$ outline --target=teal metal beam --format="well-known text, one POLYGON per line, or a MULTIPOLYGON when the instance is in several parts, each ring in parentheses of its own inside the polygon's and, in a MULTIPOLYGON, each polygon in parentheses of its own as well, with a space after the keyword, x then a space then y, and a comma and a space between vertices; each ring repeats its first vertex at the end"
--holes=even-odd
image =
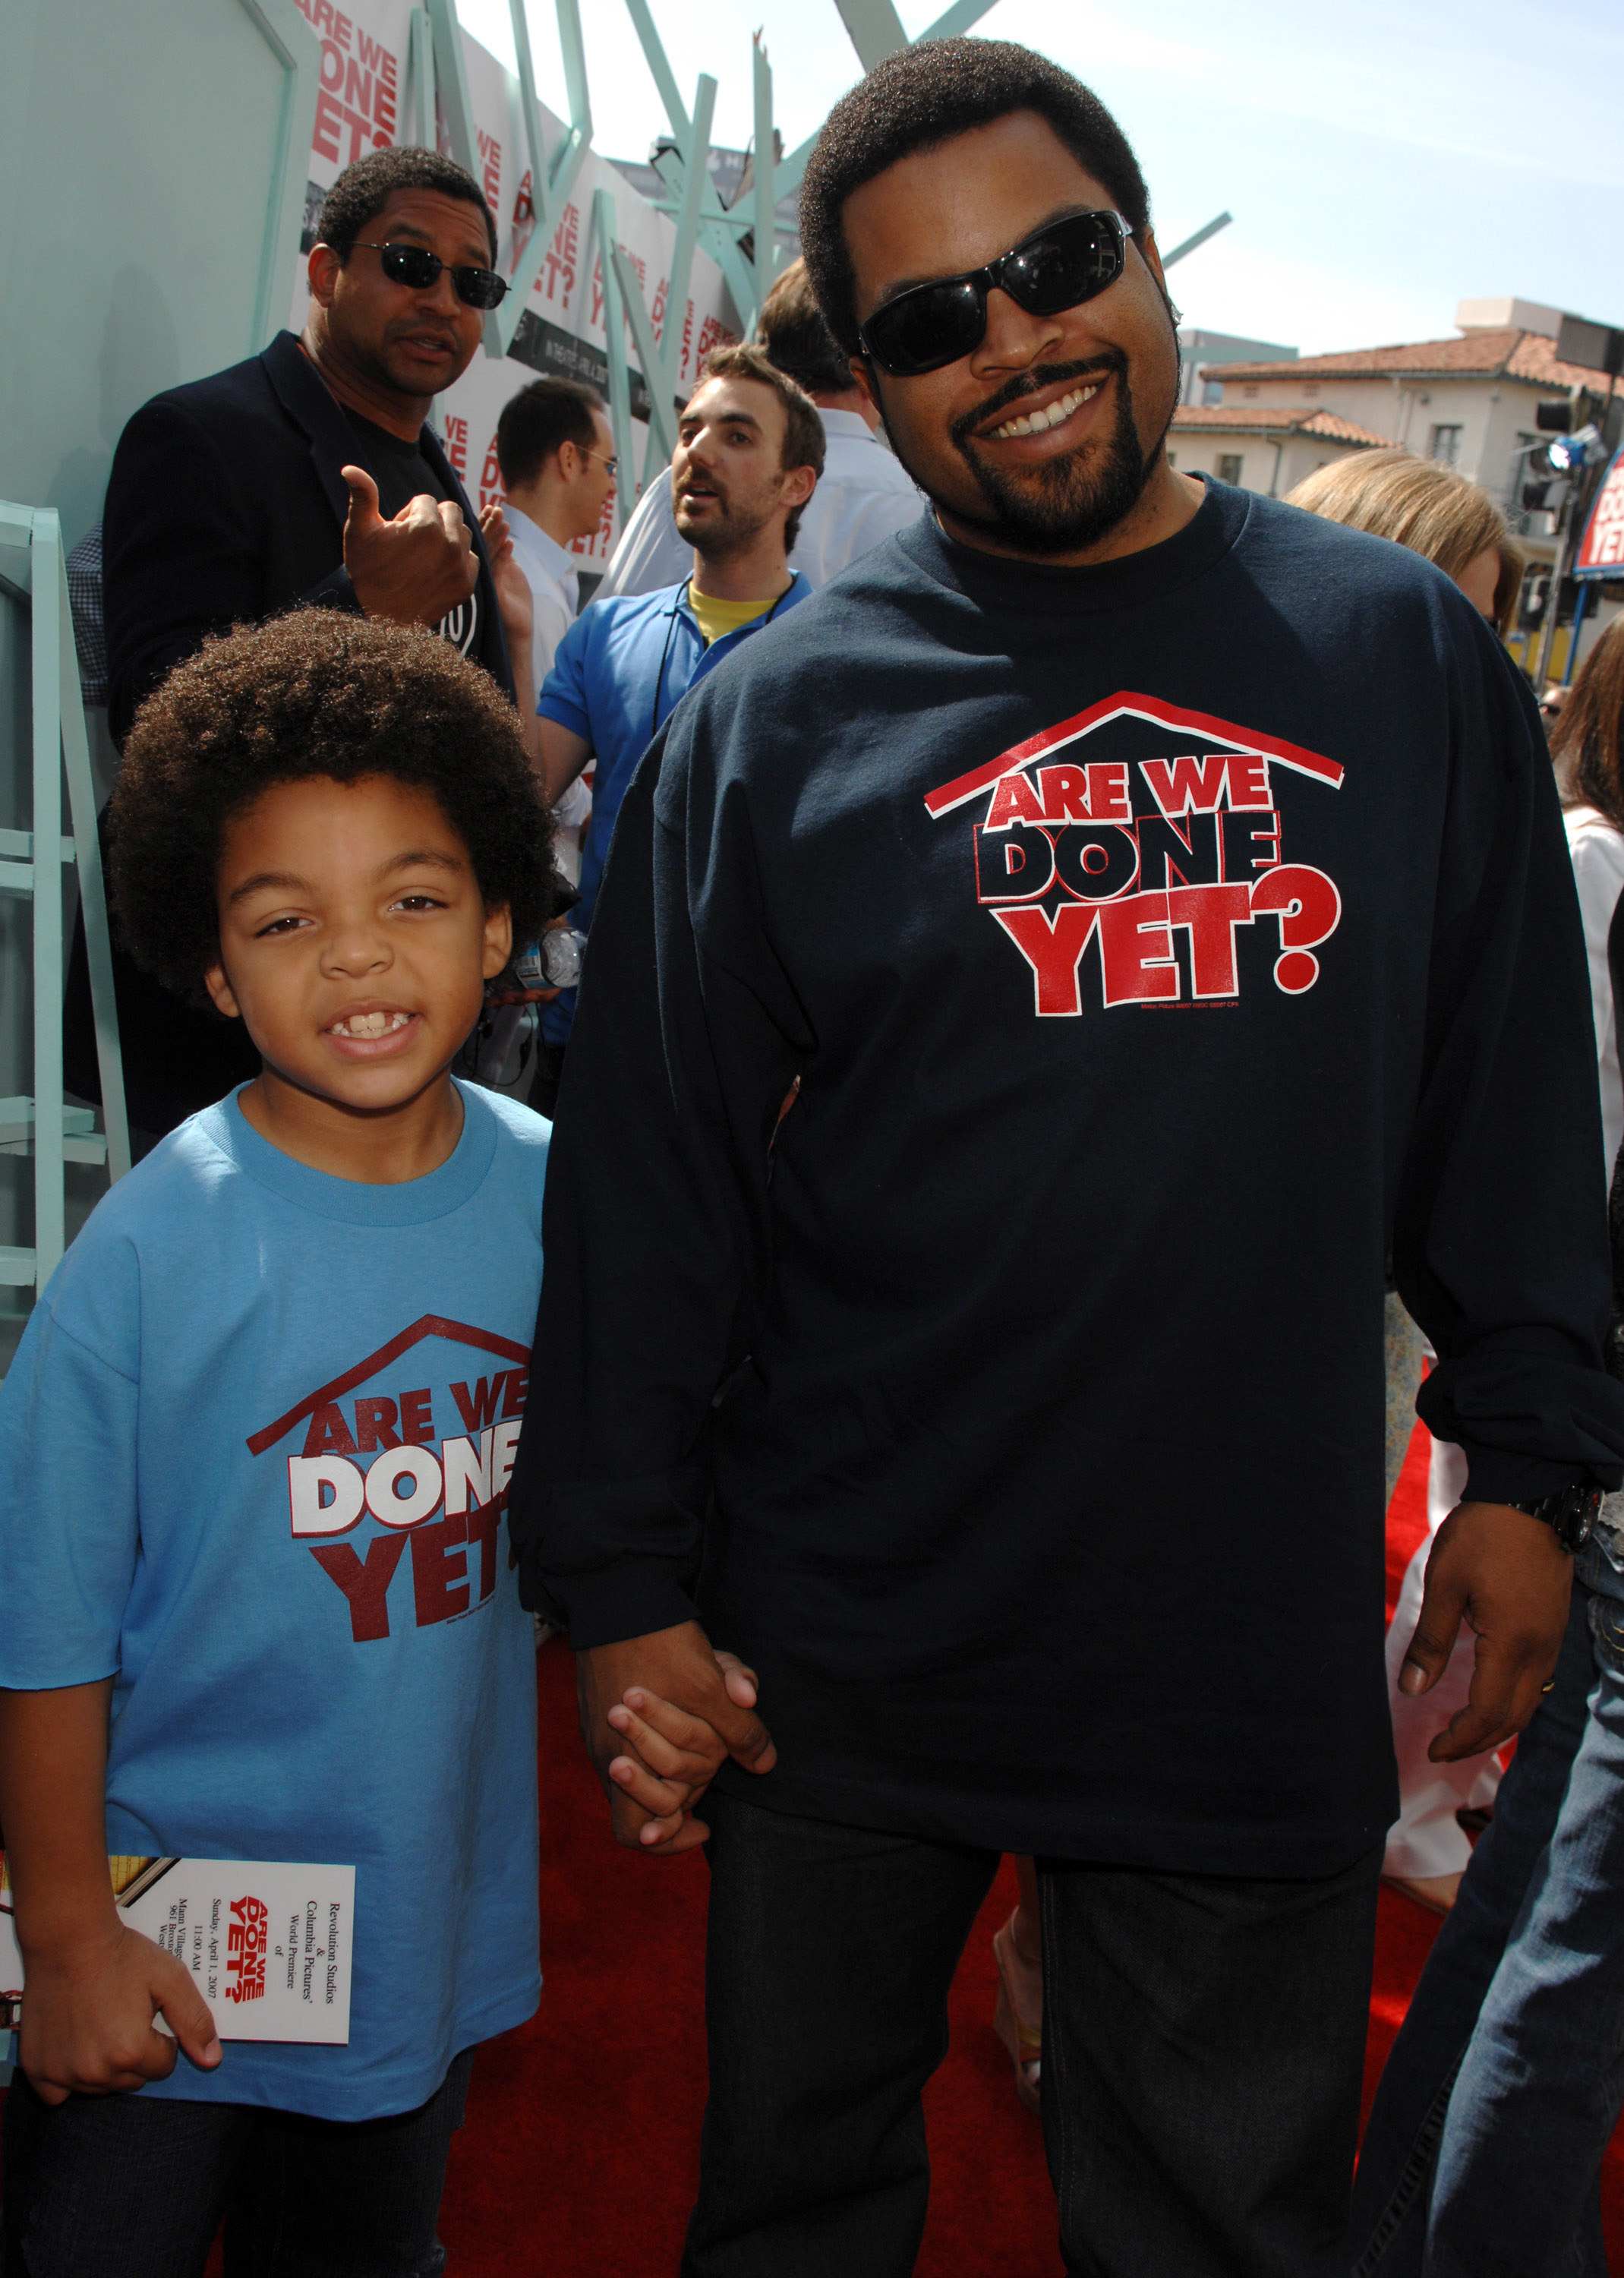
POLYGON ((675 137, 685 150, 688 142, 690 123, 675 80, 645 0, 626 0, 626 5, 675 137))
MULTIPOLYGON (((612 262, 620 289, 625 318, 629 324, 647 385, 650 407, 650 442, 658 435, 665 460, 674 452, 675 438, 670 396, 662 385, 660 352, 637 273, 617 242, 611 240, 612 262)), ((606 280, 611 265, 606 263, 606 280)))
MULTIPOLYGON (((651 395, 668 407, 679 385, 682 323, 705 189, 709 180, 708 162, 717 81, 703 73, 698 79, 688 146, 682 193, 678 212, 658 365, 651 370, 645 363, 651 395)), ((655 423, 651 421, 643 475, 644 487, 671 455, 675 439, 666 443, 662 455, 657 445, 655 423)))
POLYGON ((270 180, 249 349, 257 354, 286 324, 301 232, 322 57, 320 42, 294 0, 241 0, 241 5, 284 68, 277 146, 270 180))
POLYGON ((709 185, 708 164, 717 83, 713 77, 699 75, 685 162, 684 182, 677 217, 661 349, 667 394, 676 387, 680 375, 681 313, 688 294, 705 191, 709 185))
POLYGON ((891 0, 836 0, 837 8, 866 74, 893 53, 898 52, 911 44, 891 0))
POLYGON ((1232 215, 1226 210, 1218 215, 1161 258, 1164 271, 1202 245, 1232 221, 1232 215))
MULTIPOLYGON (((553 208, 545 162, 545 149, 524 0, 508 0, 518 73, 520 112, 530 167, 531 228, 522 254, 514 258, 517 224, 509 242, 509 293, 496 314, 496 331, 500 354, 507 355, 552 237, 553 208)), ((491 352, 487 325, 486 352, 491 352)))
POLYGON ((0 1249, 0 1285, 42 1290, 65 1248, 65 1161, 107 1163, 115 1179, 129 1168, 129 1150, 94 793, 59 518, 57 510, 0 502, 0 588, 30 610, 31 811, 28 829, 0 829, 0 891, 32 898, 32 1087, 28 1095, 0 1100, 0 1153, 34 1156, 34 1245, 0 1249), (63 864, 75 863, 88 952, 92 1002, 103 1095, 104 1134, 94 1132, 92 1110, 68 1107, 64 1097, 63 993, 64 959, 63 864), (63 785, 66 771, 72 836, 64 831, 63 785))
POLYGON ((590 91, 578 0, 555 0, 561 57, 570 120, 570 134, 556 152, 549 187, 551 210, 556 213, 567 200, 591 140, 592 126, 590 91))
MULTIPOLYGON (((706 172, 698 243, 720 268, 747 333, 753 319, 755 288, 753 271, 740 250, 739 240, 753 226, 748 216, 730 212, 722 208, 706 172)), ((685 174, 680 152, 666 149, 653 162, 655 171, 673 194, 669 198, 650 201, 657 210, 674 218, 678 213, 685 174)))
MULTIPOLYGON (((963 35, 987 13, 995 0, 953 0, 953 4, 911 44, 963 35)), ((782 200, 793 195, 799 187, 805 167, 818 138, 814 132, 778 166, 774 185, 775 199, 782 200)), ((836 0, 844 19, 847 12, 842 0, 836 0)), ((873 0, 860 0, 860 4, 872 7, 873 0)), ((865 58, 865 71, 873 67, 865 58)), ((850 19, 846 19, 849 32, 851 28, 850 19)))
MULTIPOLYGON (((754 326, 775 276, 777 250, 775 203, 776 151, 773 102, 773 75, 766 50, 759 31, 752 39, 754 157, 754 253, 755 310, 741 313, 747 334, 754 326)), ((891 0, 880 0, 888 9, 891 0)))
POLYGON ((60 612, 66 585, 58 517, 52 509, 33 514, 31 638, 33 738, 32 833, 34 874, 33 905, 33 1061, 35 1288, 42 1291, 65 1249, 65 1206, 62 1113, 64 1105, 61 693, 60 649, 65 632, 60 612))
MULTIPOLYGON (((73 839, 72 852, 77 865, 102 1099, 102 1122, 110 1180, 115 1181, 131 1169, 131 1154, 96 805, 66 578, 65 557, 57 531, 58 701, 63 756, 73 839)), ((64 1130, 72 1129, 76 1111, 64 1110, 64 1130)), ((95 1159, 94 1156, 75 1152, 70 1142, 72 1159, 95 1159)))
POLYGON ((411 145, 433 149, 437 147, 436 96, 432 29, 427 7, 419 4, 409 11, 406 79, 402 93, 401 120, 411 145))
MULTIPOLYGON (((426 0, 432 36, 432 52, 439 112, 444 118, 454 159, 477 180, 480 174, 477 134, 469 92, 456 0, 426 0)), ((499 310, 486 311, 483 327, 483 343, 486 355, 499 357, 507 354, 499 310)), ((515 308, 510 321, 516 326, 518 311, 515 308)))
MULTIPOLYGON (((633 447, 629 374, 625 341, 625 318, 618 269, 617 223, 614 194, 601 187, 594 194, 591 232, 596 240, 603 286, 610 423, 620 472, 614 497, 614 528, 617 541, 635 502, 632 492, 633 447)), ((584 256, 590 267, 592 248, 590 241, 584 256)))

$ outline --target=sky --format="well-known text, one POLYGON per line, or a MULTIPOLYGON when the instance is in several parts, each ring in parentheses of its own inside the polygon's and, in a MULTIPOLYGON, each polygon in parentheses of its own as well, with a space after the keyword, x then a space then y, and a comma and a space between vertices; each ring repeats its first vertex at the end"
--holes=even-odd
MULTIPOLYGON (((1169 273, 1186 325, 1298 347, 1305 354, 1452 335, 1460 298, 1513 295, 1624 326, 1624 10, 1616 0, 1545 0, 1536 11, 1507 0, 1374 0, 1321 12, 1293 0, 1140 0, 1131 8, 1071 0, 996 0, 975 30, 1038 47, 1090 84, 1126 129, 1149 184, 1158 239, 1169 248, 1226 208, 1234 222, 1169 273)), ((713 140, 743 148, 751 134, 751 35, 759 26, 774 73, 775 117, 787 150, 809 135, 861 69, 831 0, 649 0, 685 101, 703 70, 719 80, 713 140)), ((641 158, 667 122, 622 0, 586 0, 583 8, 597 149, 607 156, 641 158)), ((542 100, 567 113, 555 19, 548 0, 528 0, 531 42, 542 100)), ((508 0, 459 0, 464 27, 512 65, 508 0)), ((917 38, 937 9, 898 0, 903 28, 917 38)))

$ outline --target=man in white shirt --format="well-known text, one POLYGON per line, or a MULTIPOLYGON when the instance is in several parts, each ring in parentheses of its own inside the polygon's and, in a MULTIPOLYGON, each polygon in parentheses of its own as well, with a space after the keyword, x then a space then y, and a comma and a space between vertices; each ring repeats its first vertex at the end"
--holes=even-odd
MULTIPOLYGON (((506 404, 497 427, 497 454, 507 501, 506 511, 515 556, 533 595, 533 688, 543 686, 560 644, 579 611, 577 559, 567 549, 597 531, 613 496, 616 472, 610 425, 599 394, 588 384, 547 377, 527 386, 506 404)), ((574 883, 579 877, 582 829, 591 814, 591 790, 577 779, 555 805, 558 867, 574 883)))
MULTIPOLYGON (((797 382, 819 409, 827 438, 825 466, 789 561, 815 589, 827 583, 846 565, 919 518, 924 501, 911 478, 878 434, 879 416, 851 380, 848 363, 835 346, 806 283, 804 264, 798 260, 774 283, 764 305, 756 337, 772 363, 797 382)), ((645 490, 621 539, 596 598, 647 592, 681 581, 692 567, 692 547, 676 531, 667 468, 645 490)))

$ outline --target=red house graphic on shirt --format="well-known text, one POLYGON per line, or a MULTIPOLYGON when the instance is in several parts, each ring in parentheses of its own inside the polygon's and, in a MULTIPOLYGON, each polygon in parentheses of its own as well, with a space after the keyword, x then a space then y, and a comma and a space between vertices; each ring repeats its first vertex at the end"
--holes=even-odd
POLYGON ((356 1645, 391 1635, 390 1586, 409 1552, 412 1611, 418 1629, 476 1610, 492 1597, 497 1579, 497 1540, 528 1392, 529 1349, 496 1333, 438 1316, 426 1314, 248 1439, 248 1452, 261 1457, 303 1426, 298 1448, 286 1455, 290 1539, 307 1548, 343 1596, 356 1645), (493 1357, 506 1365, 455 1381, 433 1380, 448 1361, 414 1357, 417 1348, 437 1340, 493 1357), (462 1429, 441 1431, 454 1418, 462 1429))
POLYGON ((926 796, 932 819, 969 811, 976 897, 1030 967, 1036 1017, 1079 1017, 1084 1010, 1084 952, 1099 976, 1092 998, 1108 1009, 1129 1004, 1233 1000, 1241 993, 1236 932, 1267 921, 1279 929, 1273 978, 1282 993, 1300 996, 1320 977, 1315 950, 1335 932, 1343 911, 1338 885, 1320 868, 1284 860, 1277 782, 1280 771, 1338 789, 1345 769, 1325 756, 1215 716, 1132 692, 1121 692, 994 756, 926 796))

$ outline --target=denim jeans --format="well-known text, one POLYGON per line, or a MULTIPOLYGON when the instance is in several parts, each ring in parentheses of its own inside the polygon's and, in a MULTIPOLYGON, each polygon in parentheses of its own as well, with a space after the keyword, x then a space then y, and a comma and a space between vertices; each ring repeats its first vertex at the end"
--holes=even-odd
POLYGON ((1355 2278, 1607 2278, 1598 2199, 1602 2160, 1624 2096, 1624 1579, 1597 1539, 1581 1556, 1556 1684, 1524 1733, 1452 1911, 1440 1931, 1386 2067, 1369 2125, 1355 2188, 1355 2278))
POLYGON ((473 2052, 458 2056, 436 2095, 413 2112, 357 2123, 327 2121, 246 2106, 147 2096, 72 2097, 57 2107, 44 2105, 19 2070, 5 2100, 0 2278, 200 2278, 223 2219, 226 2278, 438 2278, 446 2261, 435 2233, 451 2135, 461 2123, 473 2052))
MULTIPOLYGON (((1374 1941, 1379 1847, 1343 1875, 1312 1882, 1258 1881, 1038 1861, 1045 1980, 1043 2108, 1066 2269, 1104 2278, 1342 2278, 1374 1941)), ((903 2278, 915 2267, 930 2182, 920 2091, 948 2051, 948 1989, 997 1863, 996 1854, 780 1814, 713 1791, 706 2004, 711 2068, 699 2190, 682 2266, 684 2278, 903 2278)))

